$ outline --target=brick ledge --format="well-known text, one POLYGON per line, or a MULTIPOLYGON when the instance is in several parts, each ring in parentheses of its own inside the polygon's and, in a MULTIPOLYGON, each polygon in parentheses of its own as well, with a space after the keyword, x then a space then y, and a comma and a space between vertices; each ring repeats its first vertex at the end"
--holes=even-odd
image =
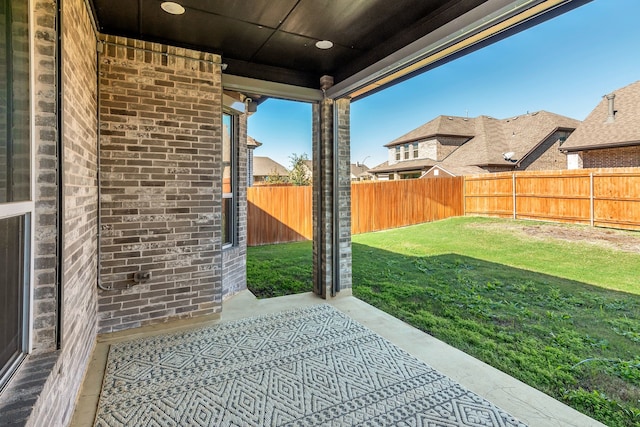
POLYGON ((37 401, 41 394, 47 381, 53 372, 55 366, 60 356, 60 352, 56 351, 37 355, 28 355, 21 365, 16 373, 7 386, 0 395, 0 412, 3 416, 0 419, 0 425, 25 426, 32 413, 37 401))

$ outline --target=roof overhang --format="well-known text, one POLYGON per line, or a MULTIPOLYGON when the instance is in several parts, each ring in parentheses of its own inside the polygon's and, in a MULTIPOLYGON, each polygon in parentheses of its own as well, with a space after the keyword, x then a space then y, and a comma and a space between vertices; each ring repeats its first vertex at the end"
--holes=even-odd
POLYGON ((227 89, 258 97, 273 97, 312 102, 325 98, 361 98, 535 24, 586 3, 591 0, 430 0, 401 0, 390 2, 383 0, 356 2, 348 0, 253 0, 249 3, 232 0, 178 0, 187 12, 177 18, 161 11, 158 0, 85 0, 91 5, 99 32, 220 54, 226 69, 223 73, 223 86, 227 89), (315 48, 315 42, 323 39, 334 40, 334 48, 325 51, 315 48), (320 90, 320 78, 325 75, 332 76, 335 84, 324 91, 320 90))
POLYGON ((566 148, 564 147, 560 147, 560 151, 567 152, 574 152, 595 150, 621 148, 640 145, 640 141, 627 141, 625 142, 617 142, 600 144, 596 144, 587 146, 575 147, 570 147, 566 148))
POLYGON ((438 133, 434 134, 431 134, 394 142, 389 143, 384 145, 386 147, 390 147, 402 145, 409 143, 431 139, 440 137, 461 138, 465 138, 468 140, 474 137, 474 135, 463 135, 447 134, 438 133))

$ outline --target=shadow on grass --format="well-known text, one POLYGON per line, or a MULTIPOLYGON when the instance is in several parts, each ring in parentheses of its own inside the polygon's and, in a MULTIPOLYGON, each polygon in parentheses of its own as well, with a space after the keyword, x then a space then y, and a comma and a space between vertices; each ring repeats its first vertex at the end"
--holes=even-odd
MULTIPOLYGON (((640 296, 601 288, 595 286, 456 254, 418 257, 401 254, 353 242, 353 291, 355 296, 558 399, 610 426, 636 426, 640 420, 640 296)), ((295 244, 250 249, 248 260, 248 283, 251 290, 262 297, 312 291, 312 258, 310 241, 295 244)))
POLYGON ((595 286, 456 254, 419 257, 409 256, 374 247, 353 243, 353 279, 355 296, 554 397, 611 426, 636 426, 640 419, 640 296, 601 288, 595 286))

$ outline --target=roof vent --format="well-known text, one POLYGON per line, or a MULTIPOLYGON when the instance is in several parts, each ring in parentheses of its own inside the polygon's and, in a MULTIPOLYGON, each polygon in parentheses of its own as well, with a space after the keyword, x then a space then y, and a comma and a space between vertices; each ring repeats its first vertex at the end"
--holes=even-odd
POLYGON ((615 120, 615 115, 616 111, 614 108, 614 104, 615 94, 607 94, 606 97, 608 101, 608 116, 606 122, 609 123, 613 123, 615 120))

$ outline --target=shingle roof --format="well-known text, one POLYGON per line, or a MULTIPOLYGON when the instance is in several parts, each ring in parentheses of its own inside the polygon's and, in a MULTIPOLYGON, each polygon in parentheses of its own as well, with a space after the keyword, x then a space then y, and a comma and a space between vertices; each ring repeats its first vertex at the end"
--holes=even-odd
POLYGON ((253 171, 253 176, 268 176, 276 174, 283 176, 288 175, 288 171, 285 167, 268 157, 260 156, 254 156, 253 171))
POLYGON ((416 159, 400 161, 390 166, 386 163, 369 170, 374 173, 382 173, 395 171, 424 169, 438 164, 447 170, 470 166, 507 166, 514 167, 524 159, 557 130, 574 130, 581 122, 577 120, 545 111, 541 111, 503 119, 497 119, 487 116, 471 118, 440 116, 389 143, 387 147, 436 136, 457 136, 470 138, 441 162, 430 159, 416 159), (506 160, 502 155, 507 152, 513 152, 512 161, 506 160))
POLYGON ((369 169, 369 167, 364 164, 359 164, 361 163, 353 164, 353 162, 350 166, 350 172, 353 178, 353 176, 358 177, 362 174, 366 173, 369 169))
POLYGON ((442 163, 445 167, 458 166, 511 165, 515 164, 504 159, 503 152, 514 152, 512 159, 518 162, 522 161, 549 136, 554 132, 560 129, 574 130, 579 125, 580 121, 545 111, 540 111, 500 120, 485 116, 474 119, 476 127, 474 137, 450 154, 442 163))
POLYGON ((250 136, 247 136, 247 147, 250 148, 256 148, 262 145, 262 143, 256 140, 250 136))
POLYGON ((474 128, 473 119, 451 116, 438 116, 438 117, 413 130, 385 145, 387 147, 398 145, 437 135, 457 136, 466 137, 470 137, 474 135, 474 128))
POLYGON ((608 148, 631 145, 640 145, 640 80, 614 91, 614 107, 615 113, 613 122, 607 122, 608 114, 608 101, 605 96, 592 111, 582 124, 570 135, 560 149, 568 151, 580 151, 587 149, 608 148))
POLYGON ((452 175, 457 176, 464 176, 468 175, 485 174, 490 172, 477 166, 447 166, 439 164, 432 167, 428 172, 435 168, 440 169, 452 175))
POLYGON ((427 169, 436 164, 437 162, 431 159, 416 159, 412 160, 408 160, 399 162, 389 166, 388 162, 385 162, 369 170, 369 172, 374 173, 383 173, 397 171, 416 170, 427 169))

